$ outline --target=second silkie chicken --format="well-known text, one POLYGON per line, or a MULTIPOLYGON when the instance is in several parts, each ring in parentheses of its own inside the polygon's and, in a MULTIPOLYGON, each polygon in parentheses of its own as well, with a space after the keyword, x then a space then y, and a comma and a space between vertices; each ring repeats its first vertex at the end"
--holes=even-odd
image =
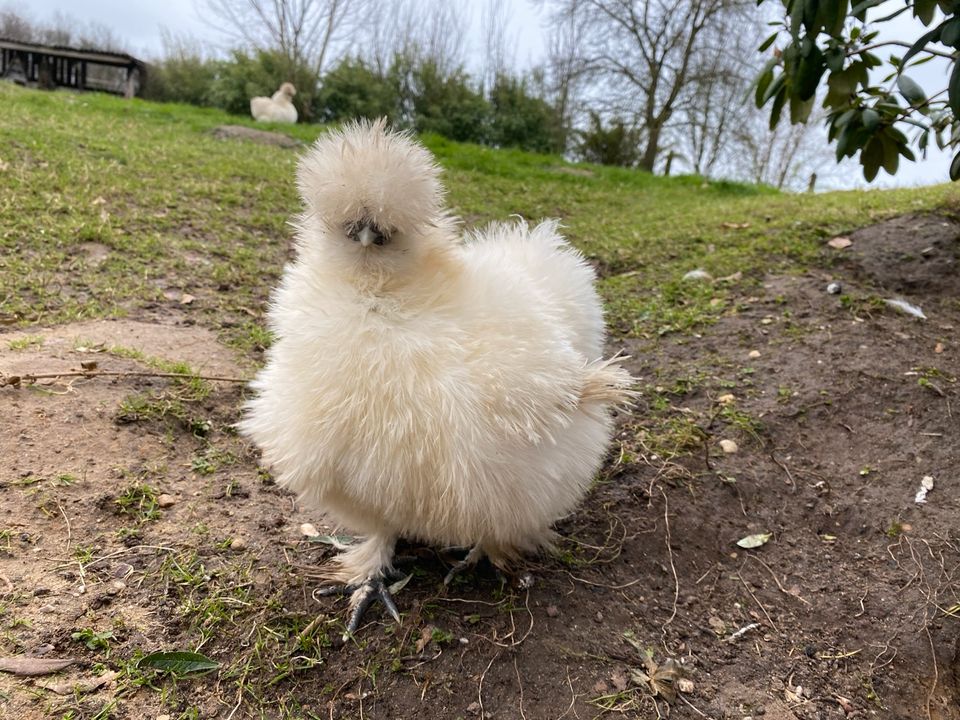
POLYGON ((558 234, 556 222, 501 224, 463 238, 444 207, 438 167, 430 153, 407 134, 389 131, 382 122, 363 122, 323 135, 299 164, 297 180, 305 206, 297 227, 297 257, 285 270, 268 314, 274 339, 240 429, 258 445, 279 482, 344 529, 364 537, 325 568, 333 590, 352 594, 351 633, 372 600, 380 599, 395 619, 400 619, 383 580, 391 575, 395 541, 401 537, 441 546, 471 547, 462 568, 485 556, 498 567, 551 542, 553 523, 576 508, 601 463, 612 433, 611 407, 628 399, 632 377, 614 360, 602 360, 605 326, 591 266, 558 234))

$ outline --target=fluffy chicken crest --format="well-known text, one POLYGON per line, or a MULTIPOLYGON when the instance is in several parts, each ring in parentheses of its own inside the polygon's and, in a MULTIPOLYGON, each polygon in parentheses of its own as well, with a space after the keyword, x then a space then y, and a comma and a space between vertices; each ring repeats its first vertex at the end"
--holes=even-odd
POLYGON ((439 170, 431 155, 408 135, 390 131, 381 123, 357 123, 322 137, 299 165, 298 183, 306 208, 297 227, 298 258, 286 268, 268 316, 276 339, 253 386, 258 395, 248 403, 241 430, 258 444, 279 483, 299 494, 303 503, 323 511, 332 522, 366 538, 338 556, 325 570, 329 580, 345 584, 330 591, 351 593, 354 611, 347 627, 352 633, 370 601, 380 598, 396 620, 400 617, 382 581, 391 574, 394 541, 401 536, 438 545, 473 547, 460 569, 485 555, 499 567, 552 541, 551 524, 576 508, 602 461, 612 432, 611 407, 629 399, 632 377, 613 360, 602 360, 605 330, 591 266, 558 234, 556 222, 499 224, 464 239, 443 208, 439 170))

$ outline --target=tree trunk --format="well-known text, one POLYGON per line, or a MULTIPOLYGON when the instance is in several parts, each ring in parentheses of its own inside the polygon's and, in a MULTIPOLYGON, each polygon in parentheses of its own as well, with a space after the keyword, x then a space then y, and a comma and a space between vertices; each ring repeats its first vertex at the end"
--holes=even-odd
POLYGON ((653 173, 656 161, 658 157, 660 148, 659 145, 659 139, 662 128, 658 126, 649 126, 647 129, 647 142, 642 156, 639 163, 640 168, 649 172, 653 173))

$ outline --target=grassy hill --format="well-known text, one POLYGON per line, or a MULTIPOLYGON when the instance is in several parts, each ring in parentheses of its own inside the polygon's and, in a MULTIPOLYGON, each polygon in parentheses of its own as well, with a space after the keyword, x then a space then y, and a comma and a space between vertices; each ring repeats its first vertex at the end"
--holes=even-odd
MULTIPOLYGON (((5 187, 0 200, 0 293, 3 321, 27 324, 119 315, 193 295, 193 305, 235 345, 249 348, 264 341, 255 319, 289 252, 291 230, 287 224, 300 207, 293 179, 298 151, 244 141, 216 139, 210 132, 219 125, 253 123, 212 110, 125 100, 105 95, 37 92, 0 82, 0 159, 5 187), (89 253, 99 255, 95 273, 82 261, 89 253)), ((556 157, 458 144, 436 136, 424 138, 444 166, 451 208, 471 226, 518 215, 533 220, 560 217, 572 241, 598 265, 614 331, 639 337, 689 328, 729 308, 714 293, 678 280, 686 271, 700 266, 720 278, 742 271, 744 284, 775 268, 781 271, 803 267, 818 251, 824 239, 893 214, 942 206, 958 197, 952 186, 893 192, 843 192, 815 195, 781 194, 769 189, 690 176, 665 178, 625 169, 570 164, 556 157)), ((274 128, 308 144, 323 128, 300 125, 274 128)))
MULTIPOLYGON (((914 190, 792 195, 747 185, 567 163, 559 158, 424 139, 445 167, 451 207, 469 227, 511 217, 560 217, 571 239, 597 265, 617 348, 626 349, 639 394, 634 407, 618 411, 610 455, 578 511, 558 521, 556 552, 524 558, 535 582, 509 582, 486 567, 445 587, 449 561, 433 548, 405 545, 399 625, 375 608, 351 643, 337 647, 347 613, 343 599, 316 596, 316 567, 333 553, 322 515, 278 487, 236 427, 251 373, 269 339, 262 326, 266 300, 291 252, 297 150, 214 136, 219 125, 253 123, 214 111, 92 95, 28 91, 0 81, 0 540, 0 717, 87 720, 238 718, 578 718, 611 717, 732 718, 953 717, 960 704, 960 539, 955 528, 959 503, 949 484, 960 461, 960 430, 954 412, 960 394, 958 224, 949 219, 958 199, 957 185, 914 190), (149 652, 200 651, 220 666, 188 677, 140 662, 149 652), (5 671, 38 653, 80 661, 55 676, 24 678, 5 671), (855 236, 845 252, 824 248, 826 239, 904 212, 916 213, 855 236), (924 323, 879 302, 902 291, 931 318, 924 323), (684 273, 699 266, 718 280, 683 282, 684 273), (839 299, 824 292, 828 276, 845 286, 839 299), (928 504, 913 500, 921 481, 932 488, 928 504)), ((273 127, 308 144, 321 127, 273 127)))

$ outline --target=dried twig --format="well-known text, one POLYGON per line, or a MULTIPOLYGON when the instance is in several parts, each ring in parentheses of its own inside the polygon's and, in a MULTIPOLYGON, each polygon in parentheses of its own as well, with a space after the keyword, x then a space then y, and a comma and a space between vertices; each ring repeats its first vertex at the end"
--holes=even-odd
POLYGON ((674 563, 671 545, 671 534, 669 520, 669 507, 667 497, 661 486, 658 488, 664 499, 665 505, 664 511, 665 527, 665 541, 671 570, 673 575, 675 587, 673 602, 673 606, 671 615, 661 628, 664 633, 666 626, 672 623, 678 612, 677 608, 679 595, 679 581, 677 572, 674 563))

